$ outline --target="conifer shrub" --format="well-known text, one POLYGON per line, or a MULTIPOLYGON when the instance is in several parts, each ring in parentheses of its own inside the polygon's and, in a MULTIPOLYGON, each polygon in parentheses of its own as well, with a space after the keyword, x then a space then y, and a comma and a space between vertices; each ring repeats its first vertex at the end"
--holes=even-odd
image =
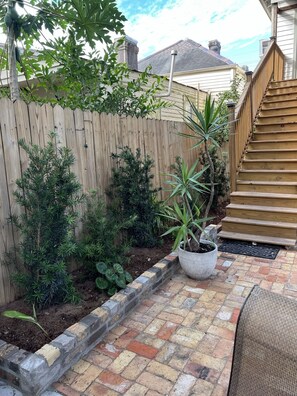
POLYGON ((132 239, 132 245, 140 247, 155 247, 159 242, 158 233, 157 218, 158 208, 157 193, 159 189, 153 188, 152 183, 153 176, 151 172, 154 162, 149 155, 141 156, 141 150, 137 148, 135 155, 127 145, 121 149, 119 154, 112 154, 112 158, 116 161, 116 165, 112 171, 112 179, 110 188, 108 194, 111 200, 110 208, 119 221, 124 221, 132 217, 137 217, 132 226, 127 227, 128 236, 132 239))
POLYGON ((81 201, 80 190, 80 185, 74 173, 70 171, 70 166, 76 161, 70 149, 64 147, 56 148, 54 144, 54 134, 51 134, 49 143, 43 148, 36 145, 27 145, 23 139, 19 143, 20 147, 27 153, 29 160, 29 166, 23 173, 21 178, 16 181, 18 189, 14 193, 17 202, 22 208, 22 213, 19 217, 13 216, 12 220, 20 232, 21 238, 19 254, 23 270, 14 275, 15 282, 24 289, 27 301, 41 308, 64 302, 76 302, 78 298, 70 276, 67 271, 66 259, 75 252, 76 246, 74 238, 74 230, 77 214, 74 208, 81 201))
POLYGON ((78 252, 79 260, 82 261, 88 273, 95 278, 99 274, 96 267, 97 261, 104 262, 109 267, 116 263, 123 265, 127 262, 127 253, 129 252, 131 245, 129 238, 126 237, 124 230, 128 227, 132 225, 135 218, 129 218, 124 221, 119 221, 114 216, 112 212, 107 210, 106 205, 102 197, 94 190, 86 199, 86 210, 83 219, 83 227, 82 238, 78 245, 79 247, 78 252))

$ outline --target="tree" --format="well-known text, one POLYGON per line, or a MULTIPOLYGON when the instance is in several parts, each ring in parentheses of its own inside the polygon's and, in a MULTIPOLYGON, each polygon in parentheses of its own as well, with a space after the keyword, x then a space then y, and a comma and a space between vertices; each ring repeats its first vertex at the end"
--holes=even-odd
POLYGON ((0 10, 1 27, 7 32, 8 42, 8 53, 7 62, 9 66, 11 99, 19 99, 19 90, 17 82, 17 61, 21 68, 25 71, 26 77, 30 77, 35 73, 39 63, 42 59, 42 51, 38 58, 29 66, 28 58, 32 61, 32 52, 31 48, 34 40, 40 42, 44 47, 44 51, 52 54, 51 65, 55 62, 59 64, 52 49, 59 40, 67 41, 69 37, 73 40, 81 45, 88 45, 94 49, 96 41, 111 43, 110 32, 123 33, 123 23, 126 19, 122 13, 117 9, 116 2, 112 0, 8 0, 2 0, 0 10), (47 39, 46 34, 53 34, 54 31, 61 33, 61 39, 47 39), (24 46, 25 53, 24 60, 21 59, 18 43, 24 46), (23 8, 23 13, 19 12, 17 6, 23 8))
POLYGON ((117 64, 117 47, 111 43, 110 33, 123 33, 123 24, 125 17, 117 10, 115 1, 103 0, 57 0, 53 1, 45 0, 8 0, 7 7, 0 11, 0 18, 4 17, 2 25, 6 30, 8 35, 8 59, 3 58, 4 62, 0 63, 0 68, 5 68, 5 60, 8 64, 10 72, 10 95, 13 100, 21 97, 40 102, 58 103, 65 107, 78 108, 123 115, 146 116, 160 108, 168 106, 168 102, 156 97, 156 93, 163 89, 163 77, 149 75, 149 69, 132 79, 127 64, 117 64), (37 87, 30 83, 20 94, 18 86, 17 70, 22 70, 28 82, 32 75, 38 79, 37 87), (99 41, 108 46, 103 56, 95 48, 95 44, 99 41), (43 49, 34 54, 31 46, 38 41, 43 49), (38 89, 41 85, 46 91, 46 96, 41 96, 38 89), (24 15, 17 11, 17 6, 21 6, 25 11, 24 15), (31 15, 25 5, 31 4, 31 15), (21 56, 19 46, 23 45, 21 56))

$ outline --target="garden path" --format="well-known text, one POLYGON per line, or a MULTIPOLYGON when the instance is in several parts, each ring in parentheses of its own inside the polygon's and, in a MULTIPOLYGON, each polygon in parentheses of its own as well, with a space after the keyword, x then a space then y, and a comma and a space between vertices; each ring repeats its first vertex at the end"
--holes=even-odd
POLYGON ((215 276, 211 280, 200 282, 189 279, 180 271, 169 281, 150 297, 145 300, 119 325, 112 330, 106 338, 62 377, 54 386, 57 392, 66 396, 115 396, 119 395, 134 396, 165 396, 226 396, 230 372, 235 328, 240 308, 254 285, 297 299, 297 252, 293 251, 281 250, 275 260, 269 260, 219 252, 215 276))

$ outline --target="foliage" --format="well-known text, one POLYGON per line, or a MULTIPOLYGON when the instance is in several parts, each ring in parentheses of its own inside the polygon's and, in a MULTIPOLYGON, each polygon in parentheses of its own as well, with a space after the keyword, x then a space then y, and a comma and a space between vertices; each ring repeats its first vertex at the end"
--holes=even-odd
POLYGON ((37 75, 40 81, 39 85, 48 91, 46 101, 66 107, 123 115, 143 117, 153 113, 160 108, 168 107, 169 103, 155 96, 163 87, 163 77, 149 74, 150 68, 130 78, 131 72, 125 63, 117 64, 117 44, 109 45, 103 56, 99 52, 94 50, 85 57, 83 46, 70 39, 66 43, 59 40, 56 40, 55 55, 60 61, 59 69, 52 71, 46 67, 37 75), (151 85, 149 78, 153 81, 151 85))
POLYGON ((11 310, 7 310, 3 312, 2 311, 2 315, 8 318, 17 319, 30 322, 36 325, 37 326, 48 336, 48 334, 44 328, 42 327, 38 321, 34 304, 33 305, 33 316, 30 316, 18 311, 11 310))
POLYGON ((201 193, 208 191, 207 186, 199 181, 207 168, 197 171, 198 159, 190 169, 182 159, 177 158, 175 167, 176 173, 167 174, 170 178, 166 183, 171 186, 171 193, 169 196, 168 200, 175 199, 172 206, 167 206, 166 211, 161 214, 169 220, 171 220, 173 224, 163 235, 173 234, 175 238, 173 249, 176 249, 182 242, 185 249, 188 248, 191 252, 194 249, 193 242, 199 243, 195 235, 196 230, 202 231, 201 227, 205 219, 201 217, 201 203, 199 202, 201 193))
POLYGON ((108 295, 111 296, 116 293, 118 289, 122 289, 126 287, 127 283, 133 282, 132 276, 126 271, 123 268, 120 264, 116 263, 111 266, 106 265, 103 261, 96 264, 97 270, 101 276, 96 278, 96 286, 101 290, 106 290, 108 295))
POLYGON ((98 259, 106 263, 106 265, 110 266, 114 263, 124 264, 127 260, 126 254, 130 248, 130 242, 124 237, 123 232, 127 227, 133 225, 134 219, 130 218, 123 222, 119 221, 115 218, 111 212, 107 212, 105 203, 95 190, 87 197, 87 209, 84 215, 83 224, 82 240, 79 242, 78 255, 91 273, 95 274, 97 273, 96 266, 98 259))
POLYGON ((231 85, 229 90, 224 91, 218 94, 216 101, 219 105, 220 110, 219 113, 221 117, 222 121, 222 127, 220 131, 216 136, 216 140, 220 147, 224 141, 225 142, 229 140, 229 124, 224 121, 228 118, 229 111, 227 105, 228 101, 233 101, 231 102, 237 103, 240 97, 240 87, 243 83, 243 78, 237 74, 232 81, 231 85))
POLYGON ((65 260, 75 252, 76 246, 73 236, 73 230, 77 214, 74 210, 75 205, 81 200, 79 195, 80 187, 75 175, 70 171, 70 167, 74 162, 74 156, 68 148, 56 148, 54 144, 54 134, 44 148, 34 145, 27 145, 22 139, 19 143, 21 148, 27 153, 29 160, 28 168, 23 172, 22 177, 16 181, 18 188, 14 193, 17 202, 22 208, 22 214, 18 217, 14 216, 12 220, 21 233, 20 255, 25 271, 14 275, 15 281, 24 288, 27 300, 39 307, 44 307, 65 301, 77 301, 77 296, 70 277, 67 271, 65 260))
POLYGON ((189 169, 187 165, 182 160, 177 168, 177 174, 171 176, 169 183, 172 187, 172 191, 169 198, 175 198, 174 204, 167 217, 176 223, 164 235, 171 233, 175 233, 176 237, 174 245, 176 247, 183 241, 184 248, 193 251, 199 251, 201 235, 209 218, 209 212, 214 198, 215 190, 215 170, 213 161, 209 151, 211 145, 218 147, 216 137, 222 127, 222 119, 220 115, 220 110, 221 104, 216 107, 214 102, 209 95, 205 102, 204 110, 201 111, 189 100, 192 115, 188 114, 184 119, 191 132, 180 135, 196 140, 193 147, 200 147, 206 158, 206 164, 202 170, 196 171, 198 161, 189 169), (200 206, 196 204, 198 195, 204 194, 208 189, 209 197, 204 209, 200 206), (210 183, 207 185, 200 181, 202 177, 209 169, 209 175, 210 183), (193 199, 196 195, 196 200, 193 199))
POLYGON ((143 247, 154 247, 158 242, 156 220, 158 210, 158 206, 156 198, 158 190, 152 187, 152 182, 153 176, 151 172, 154 162, 147 154, 142 158, 140 148, 136 149, 135 156, 130 148, 126 146, 122 148, 119 154, 112 154, 112 158, 116 161, 116 166, 112 171, 112 181, 108 194, 112 202, 110 208, 118 218, 120 222, 135 216, 137 217, 132 227, 127 227, 128 236, 132 239, 132 245, 143 247))
MULTIPOLYGON (((9 5, 0 9, 0 26, 8 31, 13 26, 15 52, 12 48, 11 54, 16 57, 19 72, 24 72, 27 81, 36 76, 38 82, 34 84, 27 82, 27 87, 22 89, 20 96, 28 100, 41 103, 48 102, 66 107, 124 115, 139 116, 143 117, 154 112, 160 108, 167 107, 169 103, 155 96, 163 87, 163 78, 159 76, 149 76, 149 68, 135 77, 131 76, 127 64, 117 64, 117 47, 111 43, 111 33, 118 33, 123 34, 123 23, 126 19, 118 10, 115 1, 103 0, 70 0, 66 1, 30 0, 31 8, 25 7, 22 15, 18 12, 15 1, 9 0, 9 5), (103 56, 95 49, 95 45, 99 41, 108 46, 103 56), (35 51, 31 48, 37 43, 41 50, 35 51), (46 91, 40 94, 40 88, 46 91), (7 25, 7 18, 11 21, 7 25), (14 19, 10 17, 12 12, 14 19), (89 54, 86 48, 90 48, 89 54)), ((9 63, 6 51, 2 49, 0 57, 0 69, 5 69, 9 63)), ((7 95, 6 89, 1 88, 1 96, 7 95)), ((23 1, 19 0, 18 4, 23 6, 23 1)))

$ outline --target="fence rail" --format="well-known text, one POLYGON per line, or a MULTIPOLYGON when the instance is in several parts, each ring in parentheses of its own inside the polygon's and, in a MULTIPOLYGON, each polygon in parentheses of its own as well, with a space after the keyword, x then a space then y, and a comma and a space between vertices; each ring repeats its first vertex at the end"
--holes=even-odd
MULTIPOLYGON (((10 279, 10 275, 13 269, 4 263, 5 253, 18 244, 19 240, 18 231, 6 220, 13 214, 19 215, 20 210, 14 199, 13 192, 16 188, 16 182, 28 164, 28 158, 18 144, 18 140, 22 138, 27 142, 44 146, 48 140, 50 131, 55 131, 57 135, 56 144, 70 147, 76 159, 73 169, 81 184, 84 192, 94 189, 104 192, 110 182, 111 170, 114 164, 110 154, 119 152, 119 147, 128 146, 135 152, 136 148, 140 148, 143 154, 148 154, 155 160, 155 166, 153 170, 155 186, 164 186, 165 174, 170 168, 176 156, 181 156, 190 164, 194 162, 198 154, 197 150, 191 150, 192 140, 179 137, 178 132, 185 132, 186 127, 184 123, 178 122, 115 116, 87 111, 64 109, 59 106, 44 105, 40 106, 34 103, 27 104, 22 101, 12 102, 4 97, 0 102, 0 249, 0 305, 13 301, 18 294, 10 279)), ((164 198, 164 192, 160 191, 160 198, 164 198)))

